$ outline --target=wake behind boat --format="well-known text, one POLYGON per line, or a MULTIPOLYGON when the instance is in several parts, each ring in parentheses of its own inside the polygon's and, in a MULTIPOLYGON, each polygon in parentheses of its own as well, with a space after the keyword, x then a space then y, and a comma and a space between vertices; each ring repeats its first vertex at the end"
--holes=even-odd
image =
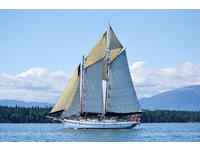
POLYGON ((139 116, 141 112, 139 104, 132 81, 129 69, 127 60, 126 51, 121 44, 110 26, 107 33, 106 31, 101 38, 90 52, 86 58, 83 56, 82 62, 79 65, 68 84, 63 93, 56 104, 51 111, 50 114, 55 114, 60 112, 61 114, 60 118, 50 117, 51 118, 62 121, 64 124, 66 129, 71 128, 85 128, 106 129, 133 128, 138 124, 140 119, 139 116), (103 90, 105 87, 105 95, 103 90), (107 42, 109 44, 107 47, 107 42))

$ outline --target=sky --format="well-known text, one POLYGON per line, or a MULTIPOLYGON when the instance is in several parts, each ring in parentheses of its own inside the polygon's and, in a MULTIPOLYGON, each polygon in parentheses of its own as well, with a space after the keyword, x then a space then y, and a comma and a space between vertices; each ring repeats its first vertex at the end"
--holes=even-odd
POLYGON ((110 23, 114 31, 124 47, 127 47, 127 56, 132 78, 138 98, 147 97, 172 89, 195 84, 200 84, 200 15, 200 10, 137 10, 0 10, 0 99, 16 99, 28 101, 48 102, 55 103, 61 94, 74 71, 82 59, 82 55, 87 55, 92 48, 101 37, 108 27, 108 23, 110 23))

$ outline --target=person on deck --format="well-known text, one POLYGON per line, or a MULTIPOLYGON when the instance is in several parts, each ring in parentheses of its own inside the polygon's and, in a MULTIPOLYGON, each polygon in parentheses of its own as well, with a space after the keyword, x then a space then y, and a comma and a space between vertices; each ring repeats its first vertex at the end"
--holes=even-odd
POLYGON ((87 120, 87 114, 86 112, 85 117, 84 115, 86 122, 87 120))
POLYGON ((135 115, 132 115, 131 120, 132 121, 136 120, 135 119, 135 115))
POLYGON ((101 119, 101 115, 99 113, 98 115, 98 121, 102 120, 101 119))

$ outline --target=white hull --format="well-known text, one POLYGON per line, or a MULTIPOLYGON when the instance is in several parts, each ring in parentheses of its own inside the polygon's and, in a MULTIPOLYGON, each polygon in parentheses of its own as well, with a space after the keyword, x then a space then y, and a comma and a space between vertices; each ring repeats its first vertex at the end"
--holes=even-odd
POLYGON ((99 121, 87 120, 89 121, 81 120, 80 121, 72 120, 65 119, 62 121, 64 124, 65 129, 129 129, 134 127, 139 123, 130 121, 126 122, 119 122, 106 120, 104 121, 99 121))

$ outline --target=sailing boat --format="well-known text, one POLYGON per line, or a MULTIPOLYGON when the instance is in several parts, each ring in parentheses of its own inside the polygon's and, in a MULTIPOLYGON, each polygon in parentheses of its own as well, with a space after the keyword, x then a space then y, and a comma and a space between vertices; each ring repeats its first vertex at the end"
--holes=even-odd
POLYGON ((79 64, 76 70, 64 91, 58 101, 53 108, 50 113, 51 114, 61 112, 60 118, 50 117, 56 120, 59 120, 63 122, 66 129, 73 128, 94 128, 101 129, 103 128, 108 129, 112 128, 116 129, 123 128, 132 128, 139 124, 140 117, 141 111, 134 87, 132 81, 128 65, 126 53, 126 49, 123 49, 122 45, 115 34, 111 26, 109 24, 109 29, 105 32, 101 38, 93 48, 85 59, 84 55, 81 63, 79 64), (105 92, 103 92, 103 87, 105 87, 105 92), (106 45, 109 43, 109 46, 106 45))

